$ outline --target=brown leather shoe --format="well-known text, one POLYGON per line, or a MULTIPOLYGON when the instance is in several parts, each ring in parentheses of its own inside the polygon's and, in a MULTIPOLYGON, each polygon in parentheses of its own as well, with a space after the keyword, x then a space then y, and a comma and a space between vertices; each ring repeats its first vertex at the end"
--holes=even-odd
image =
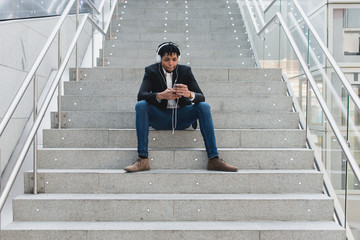
POLYGON ((123 169, 128 172, 132 172, 145 171, 150 170, 149 158, 140 158, 132 165, 128 166, 123 169))
POLYGON ((234 172, 238 171, 238 168, 227 163, 222 159, 218 157, 214 157, 214 158, 209 159, 207 167, 208 170, 221 171, 225 171, 234 172))

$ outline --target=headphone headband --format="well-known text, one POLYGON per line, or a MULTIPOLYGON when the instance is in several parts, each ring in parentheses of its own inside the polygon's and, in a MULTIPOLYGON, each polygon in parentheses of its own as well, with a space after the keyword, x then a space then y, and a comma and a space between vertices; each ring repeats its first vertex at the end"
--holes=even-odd
POLYGON ((166 46, 171 45, 177 48, 179 51, 178 61, 180 61, 180 50, 179 46, 175 43, 171 42, 165 42, 159 45, 157 50, 156 53, 156 62, 159 63, 161 62, 161 57, 159 53, 159 51, 160 51, 162 47, 166 46))

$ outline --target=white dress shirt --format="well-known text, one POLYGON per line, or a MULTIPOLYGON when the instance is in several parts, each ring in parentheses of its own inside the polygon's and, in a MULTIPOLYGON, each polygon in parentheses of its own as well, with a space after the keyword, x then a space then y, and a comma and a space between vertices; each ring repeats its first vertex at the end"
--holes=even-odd
MULTIPOLYGON (((173 73, 170 73, 166 72, 163 68, 164 73, 166 78, 167 88, 173 88, 172 81, 173 73)), ((175 100, 168 100, 167 108, 170 109, 176 108, 178 107, 175 100)))

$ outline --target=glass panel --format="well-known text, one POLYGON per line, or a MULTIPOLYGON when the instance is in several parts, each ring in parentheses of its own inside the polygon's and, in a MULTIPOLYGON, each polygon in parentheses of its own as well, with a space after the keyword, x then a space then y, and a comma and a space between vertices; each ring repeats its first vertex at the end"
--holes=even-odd
MULTIPOLYGON (((323 162, 328 175, 339 198, 341 206, 345 207, 345 188, 346 178, 345 171, 346 167, 343 154, 340 146, 317 99, 312 88, 307 92, 307 79, 301 69, 294 52, 287 40, 281 42, 281 45, 287 47, 286 58, 286 62, 296 62, 296 67, 290 68, 283 68, 289 79, 302 111, 307 119, 308 138, 317 159, 323 162)), ((309 42, 297 41, 302 57, 308 60, 310 69, 312 69, 311 74, 324 98, 332 108, 330 110, 337 114, 336 120, 340 123, 344 121, 342 115, 344 108, 343 100, 341 97, 341 87, 339 92, 338 87, 333 85, 339 81, 331 81, 326 70, 323 66, 323 55, 321 55, 315 50, 319 47, 310 39, 314 39, 310 34, 308 38, 309 42)), ((301 31, 294 31, 299 39, 301 31)), ((298 26, 294 25, 292 29, 298 29, 298 26)))
POLYGON ((349 191, 348 189, 347 208, 347 222, 351 229, 354 236, 354 239, 360 239, 360 227, 359 223, 360 207, 359 183, 354 176, 350 166, 348 166, 348 185, 349 191))
MULTIPOLYGON (((28 1, 26 0, 1 0, 0 9, 0 20, 6 20, 24 18, 43 17, 48 16, 61 15, 67 4, 68 0, 55 1, 37 0, 28 1)), ((80 13, 87 13, 91 12, 91 8, 85 0, 80 0, 80 13)), ((100 4, 101 0, 97 0, 93 1, 97 7, 100 4)), ((72 9, 72 13, 76 12, 75 3, 72 9)))
MULTIPOLYGON (((312 89, 308 90, 307 79, 291 46, 282 28, 275 21, 261 38, 254 37, 256 49, 262 67, 280 67, 288 78, 301 109, 306 119, 306 126, 308 130, 308 136, 317 159, 323 162, 341 205, 345 211, 345 201, 347 204, 348 222, 351 226, 356 227, 355 222, 360 222, 360 186, 352 171, 349 167, 342 150, 315 95, 312 89), (346 191, 348 187, 348 196, 346 191)), ((350 99, 348 105, 348 97, 340 79, 334 72, 332 66, 328 66, 327 60, 325 55, 296 8, 292 1, 282 0, 273 5, 265 14, 265 24, 271 19, 276 12, 280 11, 304 60, 308 66, 315 83, 333 116, 344 138, 349 138, 353 155, 360 165, 360 114, 350 99)), ((348 20, 346 27, 351 28, 358 27, 360 20, 353 17, 360 14, 356 11, 348 11, 346 16, 338 14, 341 18, 341 34, 337 33, 341 41, 334 40, 338 45, 343 46, 343 22, 348 20)), ((351 81, 356 92, 360 95, 360 84, 357 73, 349 73, 351 81)), ((326 14, 326 10, 322 9, 313 15, 312 21, 323 18, 326 14)), ((319 35, 324 38, 326 29, 322 24, 319 35)), ((347 34, 356 34, 347 29, 347 34)), ((341 47, 340 53, 343 54, 343 47, 341 47)), ((339 22, 333 25, 338 26, 339 22)), ((346 46, 350 51, 350 46, 346 46)))
POLYGON ((262 55, 263 62, 262 66, 265 68, 279 68, 280 66, 280 61, 281 57, 280 54, 280 50, 283 49, 283 46, 280 47, 280 38, 281 36, 279 30, 279 26, 277 25, 272 25, 267 31, 269 32, 263 36, 264 43, 263 48, 263 57, 262 55))
MULTIPOLYGON (((350 149, 358 165, 360 165, 360 131, 360 113, 353 102, 352 99, 347 97, 347 94, 344 90, 344 94, 349 103, 348 109, 349 111, 348 132, 348 140, 350 144, 350 149)), ((360 221, 360 188, 358 179, 354 175, 349 165, 348 170, 348 187, 349 191, 348 202, 348 222, 351 228, 355 228, 359 229, 359 225, 357 225, 360 221)), ((353 88, 359 97, 360 93, 360 85, 358 82, 358 72, 348 73, 346 75, 349 80, 352 84, 353 88)), ((353 230, 355 236, 357 233, 360 238, 360 234, 359 230, 353 230)))
POLYGON ((263 44, 263 39, 257 36, 257 31, 261 29, 263 28, 262 24, 259 19, 263 16, 258 16, 257 11, 255 11, 254 1, 239 1, 238 3, 242 13, 244 14, 243 18, 247 20, 247 28, 248 36, 250 40, 253 44, 254 49, 254 54, 257 60, 258 58, 260 62, 260 64, 262 64, 264 43, 263 44), (254 18, 255 22, 253 25, 253 22, 251 16, 255 17, 254 18), (251 13, 247 10, 249 5, 251 13), (254 24, 258 27, 258 30, 255 28, 254 24))
POLYGON ((266 11, 264 15, 265 23, 266 23, 271 20, 271 19, 277 12, 281 12, 281 2, 286 2, 283 0, 279 0, 277 1, 266 11))

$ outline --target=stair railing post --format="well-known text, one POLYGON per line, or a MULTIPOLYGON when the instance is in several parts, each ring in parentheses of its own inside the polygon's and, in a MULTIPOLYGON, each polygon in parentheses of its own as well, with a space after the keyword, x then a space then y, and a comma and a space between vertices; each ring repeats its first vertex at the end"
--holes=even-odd
MULTIPOLYGON (((75 57, 76 73, 76 81, 78 81, 79 70, 78 67, 78 44, 76 41, 75 53, 75 57)), ((77 0, 76 3, 76 30, 78 29, 79 23, 79 1, 81 0, 77 0)))
POLYGON ((116 10, 114 11, 116 11, 115 15, 115 19, 118 20, 119 16, 119 6, 120 0, 118 0, 117 4, 116 5, 116 10))
MULTIPOLYGON (((108 33, 109 37, 109 40, 111 40, 111 23, 109 26, 109 35, 108 33)), ((111 13, 112 3, 112 1, 110 1, 109 6, 109 13, 111 13)))
MULTIPOLYGON (((95 56, 95 42, 94 44, 95 38, 95 29, 93 25, 92 26, 92 67, 95 67, 94 54, 95 56)), ((95 11, 93 8, 92 13, 92 20, 94 20, 94 11, 95 11)))
MULTIPOLYGON (((37 135, 36 133, 33 139, 33 193, 36 194, 38 193, 37 186, 37 135)), ((34 122, 36 121, 37 117, 37 113, 38 111, 37 106, 38 102, 37 99, 38 91, 37 82, 37 78, 36 73, 33 78, 33 118, 34 122)))
MULTIPOLYGON (((311 96, 310 92, 311 90, 309 84, 309 79, 307 79, 306 86, 306 115, 305 128, 306 140, 308 136, 308 127, 309 115, 309 106, 307 105, 311 104, 311 102, 309 98, 311 96)), ((307 37, 308 35, 307 48, 307 66, 310 71, 310 31, 308 28, 307 37)))
MULTIPOLYGON (((105 36, 102 36, 102 50, 103 48, 102 55, 102 66, 105 66, 105 36)), ((102 9, 102 29, 105 30, 105 15, 104 6, 102 9)))
MULTIPOLYGON (((61 104, 62 86, 62 81, 60 81, 58 85, 58 129, 61 129, 61 123, 62 125, 61 118, 61 104)), ((58 35, 58 71, 60 68, 62 59, 61 50, 61 30, 59 30, 58 35)))

